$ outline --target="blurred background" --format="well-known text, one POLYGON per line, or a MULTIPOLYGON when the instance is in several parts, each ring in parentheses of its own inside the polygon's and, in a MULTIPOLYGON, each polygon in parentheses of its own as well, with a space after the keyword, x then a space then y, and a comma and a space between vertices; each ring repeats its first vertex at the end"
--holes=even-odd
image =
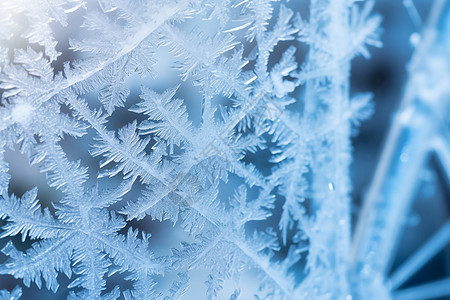
MULTIPOLYGON (((372 180, 383 149, 386 145, 387 134, 405 92, 408 75, 408 67, 416 46, 422 42, 420 35, 429 17, 432 6, 437 1, 419 0, 414 1, 421 23, 407 12, 405 5, 409 1, 393 0, 376 1, 375 9, 383 18, 381 38, 384 46, 379 49, 371 49, 372 58, 368 60, 358 58, 353 61, 351 84, 353 92, 371 91, 374 96, 375 111, 371 119, 362 123, 358 134, 353 138, 354 152, 354 161, 350 171, 354 188, 352 194, 353 204, 352 218, 354 231, 361 215, 362 206, 372 180)), ((441 228, 450 215, 450 187, 448 172, 434 154, 427 155, 424 168, 417 174, 418 185, 412 199, 411 208, 405 220, 397 220, 397 226, 404 224, 404 230, 399 233, 398 247, 393 255, 393 259, 388 272, 391 274, 441 228)), ((448 277, 450 273, 450 244, 442 248, 412 276, 399 287, 403 289, 448 277)), ((449 118, 448 109, 442 102, 442 109, 446 115, 446 124, 440 124, 448 131, 449 118)), ((446 281, 447 293, 449 295, 450 282, 446 281)), ((450 299, 444 296, 427 299, 450 299)), ((412 297, 407 299, 425 299, 417 294, 417 298, 412 297)), ((447 14, 444 19, 450 20, 447 7, 447 14)), ((437 76, 434 80, 446 80, 437 76)), ((447 64, 450 54, 446 52, 447 64)), ((443 234, 450 237, 450 232, 443 234)), ((450 82, 444 83, 449 86, 450 82)))

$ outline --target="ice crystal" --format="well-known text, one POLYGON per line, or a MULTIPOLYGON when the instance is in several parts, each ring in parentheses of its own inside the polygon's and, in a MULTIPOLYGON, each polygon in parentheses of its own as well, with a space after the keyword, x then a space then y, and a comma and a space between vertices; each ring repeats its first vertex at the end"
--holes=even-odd
MULTIPOLYGON (((7 258, 0 268, 0 273, 20 279, 26 288, 33 284, 56 292, 65 279, 68 299, 176 299, 186 297, 247 299, 253 295, 259 299, 336 299, 348 293, 346 262, 349 251, 349 165, 351 161, 350 137, 353 127, 370 114, 370 95, 349 95, 350 62, 357 55, 369 56, 367 46, 379 46, 376 33, 381 19, 371 14, 373 2, 310 0, 305 11, 291 2, 263 0, 175 0, 153 1, 64 0, 30 1, 3 1, 0 5, 1 70, 0 145, 0 217, 5 220, 1 237, 5 244, 2 251, 7 258), (21 195, 13 195, 8 156, 19 151, 27 157, 31 168, 36 167, 46 176, 47 186, 34 187, 21 195), (52 190, 58 199, 46 200, 40 188, 52 190), (206 286, 201 295, 199 290, 202 283, 206 286)), ((11 293, 3 292, 2 297, 19 297, 19 289, 11 293)))

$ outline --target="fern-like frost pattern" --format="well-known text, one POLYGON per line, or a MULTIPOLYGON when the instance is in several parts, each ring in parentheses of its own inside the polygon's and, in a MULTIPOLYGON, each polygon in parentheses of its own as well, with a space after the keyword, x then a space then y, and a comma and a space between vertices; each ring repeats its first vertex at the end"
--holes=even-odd
POLYGON ((0 206, 2 253, 1 276, 17 283, 13 291, 0 290, 0 299, 17 299, 30 288, 45 288, 61 296, 61 284, 68 299, 291 299, 341 299, 350 293, 347 266, 350 233, 349 166, 351 159, 350 138, 354 127, 371 114, 370 94, 349 96, 350 60, 359 55, 369 58, 368 46, 380 46, 377 33, 381 18, 371 13, 373 1, 317 0, 295 2, 263 0, 168 0, 160 1, 58 0, 36 1, 21 0, 0 2, 0 92, 0 206), (11 185, 15 181, 13 155, 27 158, 29 167, 38 169, 47 182, 17 195, 11 185), (49 200, 40 189, 50 189, 55 196, 49 200))

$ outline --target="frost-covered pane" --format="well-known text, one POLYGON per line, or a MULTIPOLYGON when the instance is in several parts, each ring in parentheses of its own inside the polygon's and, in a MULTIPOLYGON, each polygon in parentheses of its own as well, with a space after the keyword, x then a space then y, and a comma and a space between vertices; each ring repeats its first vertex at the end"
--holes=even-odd
MULTIPOLYGON (((311 0, 300 6, 292 1, 248 0, 175 0, 153 1, 64 0, 28 1, 0 2, 0 193, 0 212, 4 261, 0 261, 0 274, 19 283, 25 292, 38 287, 71 299, 338 299, 349 295, 350 197, 351 135, 355 127, 370 116, 372 109, 370 94, 350 94, 349 84, 351 61, 357 56, 369 57, 370 46, 380 46, 377 32, 382 18, 372 13, 373 1, 311 0), (13 189, 11 183, 16 180, 4 155, 6 151, 29 158, 25 166, 39 174, 41 180, 22 192, 13 189)), ((20 297, 19 290, 1 292, 6 297, 20 297)))

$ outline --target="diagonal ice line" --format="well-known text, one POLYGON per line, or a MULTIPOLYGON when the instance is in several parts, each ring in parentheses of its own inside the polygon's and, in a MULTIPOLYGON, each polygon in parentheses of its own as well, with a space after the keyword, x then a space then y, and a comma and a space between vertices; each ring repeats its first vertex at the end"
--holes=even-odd
POLYGON ((398 268, 390 278, 391 287, 393 290, 402 285, 406 281, 413 275, 424 265, 440 251, 450 240, 450 220, 449 220, 420 248, 405 262, 398 268))
POLYGON ((182 10, 187 7, 190 1, 185 1, 180 4, 168 7, 156 16, 152 16, 147 23, 146 23, 133 35, 124 41, 125 46, 112 57, 100 63, 95 67, 89 70, 71 77, 64 82, 36 98, 40 98, 42 97, 45 99, 39 99, 38 103, 41 104, 47 101, 62 91, 71 87, 76 84, 84 81, 101 71, 107 66, 113 63, 122 57, 133 51, 143 41, 168 20, 182 10))
MULTIPOLYGON (((434 235, 401 266, 397 269, 391 277, 390 282, 391 288, 395 289, 401 285, 406 281, 418 270, 444 247, 450 240, 450 219, 434 235)), ((435 152, 446 174, 448 183, 450 181, 450 154, 448 142, 443 137, 439 136, 432 141, 432 148, 435 152)))
POLYGON ((414 25, 418 30, 422 28, 423 26, 422 18, 421 17, 413 1, 414 0, 403 0, 403 4, 407 11, 414 25))
POLYGON ((449 185, 450 188, 450 141, 445 139, 445 137, 441 136, 435 138, 432 144, 432 148, 437 156, 446 177, 446 181, 449 185))
POLYGON ((444 279, 438 280, 423 284, 411 287, 397 292, 393 294, 393 300, 417 300, 434 299, 440 297, 450 296, 450 278, 446 278, 444 279))

